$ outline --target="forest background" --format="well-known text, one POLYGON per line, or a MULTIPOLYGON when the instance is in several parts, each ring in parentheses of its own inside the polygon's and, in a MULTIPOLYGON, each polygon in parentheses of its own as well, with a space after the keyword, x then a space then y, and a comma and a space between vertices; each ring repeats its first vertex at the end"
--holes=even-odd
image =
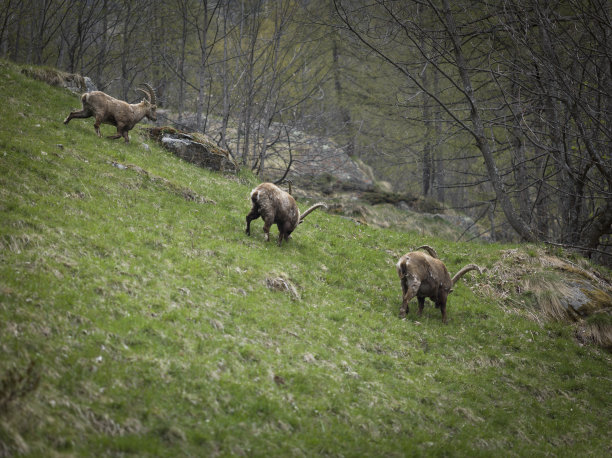
POLYGON ((395 193, 413 192, 470 215, 477 221, 487 221, 492 239, 539 241, 573 247, 600 261, 610 262, 612 222, 612 5, 605 0, 517 1, 442 1, 200 0, 77 0, 3 0, 0 9, 0 56, 22 63, 50 66, 91 77, 98 88, 122 100, 136 101, 135 87, 142 82, 153 84, 162 113, 158 122, 208 134, 238 162, 266 179, 271 162, 290 162, 275 146, 283 136, 299 131, 331 139, 353 157, 371 166, 378 180, 389 183, 395 193))

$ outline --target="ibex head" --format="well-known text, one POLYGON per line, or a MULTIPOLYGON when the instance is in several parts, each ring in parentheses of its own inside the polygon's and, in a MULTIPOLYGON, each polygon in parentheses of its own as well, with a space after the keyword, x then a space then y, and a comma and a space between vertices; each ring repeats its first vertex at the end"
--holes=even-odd
POLYGON ((146 83, 141 83, 145 90, 138 88, 136 90, 141 92, 145 97, 142 102, 147 109, 145 115, 148 119, 152 121, 156 121, 156 97, 154 89, 150 85, 146 83))

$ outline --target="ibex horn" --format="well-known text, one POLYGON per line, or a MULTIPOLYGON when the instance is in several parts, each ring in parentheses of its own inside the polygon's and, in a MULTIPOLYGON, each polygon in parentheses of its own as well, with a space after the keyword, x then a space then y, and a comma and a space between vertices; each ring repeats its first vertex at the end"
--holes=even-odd
POLYGON ((136 91, 140 92, 144 95, 146 100, 150 103, 151 103, 151 99, 150 94, 146 91, 142 89, 138 88, 136 88, 136 91))
POLYGON ((148 84, 146 83, 142 83, 142 85, 146 88, 149 93, 150 97, 150 103, 154 105, 156 104, 156 97, 154 89, 148 84))

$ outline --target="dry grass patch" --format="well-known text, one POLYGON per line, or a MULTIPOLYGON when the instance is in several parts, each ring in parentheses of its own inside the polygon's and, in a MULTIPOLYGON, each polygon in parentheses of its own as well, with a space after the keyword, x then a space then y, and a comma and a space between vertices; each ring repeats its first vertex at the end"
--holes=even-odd
POLYGON ((606 275, 583 260, 579 263, 551 254, 540 248, 527 251, 521 247, 503 251, 500 260, 487 270, 485 275, 486 281, 476 288, 491 299, 500 300, 507 311, 524 315, 541 324, 551 321, 570 323, 575 326, 577 338, 583 342, 593 343, 612 349, 612 281, 606 275))
POLYGON ((84 77, 78 74, 73 74, 61 71, 56 69, 44 67, 26 67, 21 70, 23 74, 29 77, 46 83, 53 86, 64 87, 71 87, 78 88, 81 92, 85 92, 87 89, 84 77))

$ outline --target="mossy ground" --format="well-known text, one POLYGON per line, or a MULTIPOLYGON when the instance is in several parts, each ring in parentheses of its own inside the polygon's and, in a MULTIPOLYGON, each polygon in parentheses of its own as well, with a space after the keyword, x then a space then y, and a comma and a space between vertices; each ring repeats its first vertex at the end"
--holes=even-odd
MULTIPOLYGON (((382 456, 431 455, 605 456, 611 453, 610 353, 575 341, 569 328, 559 323, 542 325, 506 310, 477 291, 482 278, 467 274, 449 298, 449 324, 443 326, 439 311, 428 303, 423 318, 416 320, 414 303, 406 320, 399 320, 400 288, 394 264, 401 254, 424 243, 434 246, 452 273, 470 261, 489 267, 499 259, 502 246, 452 242, 415 233, 373 229, 321 211, 313 212, 283 247, 264 243, 260 220, 253 222, 253 236, 244 235, 244 218, 249 209, 248 194, 257 181, 247 173, 227 177, 188 165, 151 143, 148 151, 135 128, 129 144, 95 137, 91 119, 61 123, 71 108, 79 105, 77 97, 20 75, 12 64, 0 63, 0 81, 0 179, 0 380, 21 379, 26 389, 0 404, 0 454, 101 456, 133 453, 140 456, 289 455, 382 456), (292 284, 298 294, 268 288, 266 280, 281 277, 292 284), (186 188, 214 202, 192 201, 175 191, 186 188), (163 181, 112 164, 135 164, 163 181)), ((103 126, 106 136, 115 129, 103 126)))

